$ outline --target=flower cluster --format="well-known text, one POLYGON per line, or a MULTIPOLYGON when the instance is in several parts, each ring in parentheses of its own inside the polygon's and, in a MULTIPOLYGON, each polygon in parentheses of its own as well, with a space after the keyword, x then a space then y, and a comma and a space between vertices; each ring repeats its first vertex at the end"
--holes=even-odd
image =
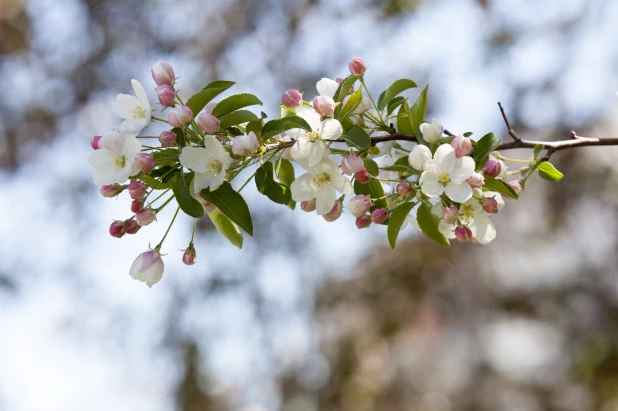
POLYGON ((196 220, 207 215, 225 238, 238 247, 243 244, 243 232, 252 235, 253 227, 250 211, 240 192, 253 179, 258 191, 274 202, 294 209, 299 202, 302 211, 314 212, 328 222, 338 220, 344 212, 352 215, 359 230, 374 225, 387 225, 388 241, 394 247, 400 230, 411 224, 436 242, 447 245, 454 239, 487 244, 497 236, 490 217, 503 209, 505 197, 517 199, 528 178, 541 164, 537 150, 526 166, 517 171, 508 171, 506 164, 510 160, 495 151, 503 141, 490 133, 479 139, 470 139, 472 132, 454 136, 435 120, 426 123, 427 87, 411 102, 401 94, 417 87, 411 79, 396 80, 375 100, 363 80, 368 67, 361 58, 350 59, 348 77, 333 80, 324 78, 317 82, 316 91, 307 101, 297 89, 289 89, 282 94, 280 118, 268 120, 264 113, 260 116, 245 108, 263 103, 252 94, 235 94, 217 101, 213 100, 234 85, 231 81, 218 80, 207 85, 185 102, 177 95, 175 70, 162 60, 151 68, 162 115, 156 117, 143 87, 137 80, 131 80, 135 95, 119 94, 112 108, 124 121, 113 130, 90 141, 94 150, 89 156, 93 179, 104 197, 115 197, 126 191, 131 199, 129 218, 112 222, 109 231, 112 236, 120 238, 156 221, 160 211, 174 200, 178 207, 163 239, 152 249, 141 254, 131 267, 130 276, 151 286, 162 278, 164 266, 161 256, 163 242, 180 211, 194 219, 194 231, 181 260, 191 266, 196 260, 194 241, 196 220), (140 135, 154 121, 166 124, 166 129, 156 136, 140 135), (231 183, 249 167, 256 169, 237 189, 231 183), (143 139, 158 140, 159 145, 142 144, 143 139), (507 179, 512 175, 520 179, 507 179))

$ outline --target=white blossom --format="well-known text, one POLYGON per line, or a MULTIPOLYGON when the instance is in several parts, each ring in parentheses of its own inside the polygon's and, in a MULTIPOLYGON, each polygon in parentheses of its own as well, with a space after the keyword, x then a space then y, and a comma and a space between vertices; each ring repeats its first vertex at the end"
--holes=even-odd
POLYGON ((140 82, 136 80, 131 80, 132 85, 135 92, 135 96, 124 94, 118 94, 116 102, 112 103, 112 108, 116 114, 126 120, 117 127, 115 131, 128 135, 136 136, 150 123, 152 110, 145 91, 140 82))
POLYGON ((138 174, 139 171, 134 163, 135 155, 141 152, 141 142, 132 136, 126 137, 115 130, 104 135, 99 144, 100 149, 94 151, 89 155, 88 160, 93 168, 92 174, 94 183, 101 186, 115 183, 122 184, 131 176, 138 174))
POLYGON ((461 203, 467 201, 472 195, 472 189, 466 181, 474 172, 475 166, 474 160, 470 157, 466 157, 456 158, 453 148, 450 145, 446 144, 440 146, 436 151, 433 159, 426 162, 424 166, 424 171, 419 180, 421 187, 423 193, 430 197, 438 196, 444 193, 453 201, 461 203))
POLYGON ((225 150, 220 142, 213 136, 206 136, 204 140, 204 147, 198 147, 190 146, 184 147, 179 158, 181 165, 190 169, 196 173, 193 182, 194 188, 193 192, 199 192, 201 189, 208 188, 215 190, 221 186, 225 179, 226 171, 230 166, 231 160, 229 153, 225 150))
POLYGON ((343 129, 339 121, 331 118, 320 121, 320 116, 316 111, 309 107, 305 106, 299 106, 296 110, 298 115, 307 121, 313 131, 308 131, 301 129, 293 129, 287 131, 288 136, 297 141, 292 147, 290 151, 292 158, 298 161, 306 160, 309 166, 314 166, 320 162, 327 148, 325 140, 337 140, 343 133, 343 129))
POLYGON ((420 125, 420 130, 423 136, 424 140, 430 143, 434 143, 440 140, 442 136, 444 129, 441 125, 436 122, 435 117, 431 123, 424 123, 420 125))

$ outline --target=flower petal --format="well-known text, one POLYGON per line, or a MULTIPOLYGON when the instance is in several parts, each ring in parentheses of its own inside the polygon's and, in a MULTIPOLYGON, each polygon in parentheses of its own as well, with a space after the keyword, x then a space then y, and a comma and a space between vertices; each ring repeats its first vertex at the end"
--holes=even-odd
POLYGON ((194 171, 197 173, 206 173, 207 169, 206 164, 208 160, 208 152, 205 148, 188 146, 183 148, 179 158, 181 165, 194 171))
POLYGON ((422 180, 421 187, 423 193, 431 197, 441 195, 444 191, 444 186, 439 183, 438 179, 439 175, 433 172, 424 172, 422 176, 421 175, 422 180))
POLYGON ((301 105, 295 109, 298 116, 304 119, 309 125, 313 131, 317 131, 319 129, 321 116, 312 107, 301 105))
POLYGON ((340 174, 331 175, 331 183, 337 191, 343 194, 353 194, 354 190, 350 182, 347 178, 340 174))
POLYGON ((327 119, 322 122, 320 128, 320 138, 327 140, 337 140, 343 133, 343 129, 341 124, 338 120, 334 119, 327 119))
POLYGON ((120 133, 116 131, 112 131, 105 134, 101 139, 99 144, 100 148, 106 149, 112 152, 118 156, 123 156, 123 149, 126 137, 120 133))
POLYGON ((142 145, 140 141, 135 137, 132 136, 127 138, 124 142, 123 149, 123 154, 125 157, 127 162, 133 163, 133 158, 134 160, 135 155, 141 152, 142 145))
POLYGON ((136 97, 131 95, 125 94, 118 94, 116 100, 112 105, 112 108, 115 113, 122 118, 127 119, 133 119, 133 112, 136 107, 141 105, 140 100, 136 97))
POLYGON ((290 189, 291 189, 292 197, 294 201, 308 201, 316 198, 316 187, 312 183, 312 178, 311 174, 307 173, 302 175, 292 182, 290 189))
POLYGON ((467 156, 456 159, 454 167, 450 174, 451 181, 457 183, 461 183, 471 177, 474 172, 475 168, 475 161, 470 157, 467 156))
POLYGON ((457 202, 462 203, 468 200, 472 197, 472 189, 468 183, 464 181, 463 183, 459 184, 452 182, 448 183, 445 190, 447 196, 453 201, 457 202))
POLYGON ((193 182, 193 188, 195 192, 199 192, 203 189, 207 188, 211 186, 211 182, 215 179, 214 173, 210 172, 195 172, 193 182))
POLYGON ((144 88, 138 80, 132 79, 131 82, 136 96, 140 102, 140 106, 144 109, 146 117, 149 120, 151 117, 151 108, 146 92, 144 88))
POLYGON ((493 223, 489 217, 483 214, 475 214, 474 222, 473 227, 470 227, 475 229, 474 238, 481 244, 487 244, 494 240, 497 234, 493 223))
POLYGON ((436 164, 439 171, 449 173, 451 172, 455 165, 456 157, 454 149, 448 144, 442 144, 436 151, 434 155, 434 160, 433 160, 436 164))
POLYGON ((316 211, 318 215, 322 215, 326 214, 331 211, 336 202, 337 196, 335 188, 331 184, 327 184, 322 187, 318 188, 317 192, 316 201, 316 211))
POLYGON ((333 99, 335 94, 339 86, 337 82, 331 79, 326 78, 322 78, 321 80, 317 82, 316 86, 318 93, 322 96, 327 96, 333 99))

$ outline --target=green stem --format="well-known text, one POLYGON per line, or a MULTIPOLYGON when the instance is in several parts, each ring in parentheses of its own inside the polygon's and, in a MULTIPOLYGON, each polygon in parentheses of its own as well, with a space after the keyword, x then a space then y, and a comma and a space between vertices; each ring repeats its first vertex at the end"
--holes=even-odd
POLYGON ((192 235, 191 239, 190 244, 192 244, 194 243, 194 239, 196 227, 197 220, 198 219, 194 218, 193 228, 192 231, 192 235))
POLYGON ((151 119, 154 120, 166 123, 168 123, 167 120, 162 119, 154 116, 151 116, 151 119))
POLYGON ((257 172, 257 168, 256 170, 253 174, 249 177, 237 191, 238 192, 240 193, 249 182, 253 179, 257 172))
POLYGON ((174 200, 174 196, 172 195, 167 201, 158 208, 154 210, 156 211, 154 212, 159 213, 166 205, 170 203, 173 198, 174 200))
POLYGON ((363 78, 361 76, 360 81, 361 83, 364 87, 379 117, 382 123, 381 125, 386 126, 386 125, 382 116, 382 114, 379 110, 368 88, 365 83, 363 78))
POLYGON ((159 243, 155 248, 156 249, 160 249, 169 232, 171 228, 174 223, 180 209, 180 207, 178 207, 163 237, 159 243))

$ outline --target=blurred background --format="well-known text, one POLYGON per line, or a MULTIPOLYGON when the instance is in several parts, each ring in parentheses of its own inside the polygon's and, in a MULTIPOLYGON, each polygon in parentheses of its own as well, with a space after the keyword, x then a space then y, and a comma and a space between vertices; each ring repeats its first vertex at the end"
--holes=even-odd
POLYGON ((188 268, 180 258, 190 239, 191 218, 181 218, 166 241, 165 278, 151 290, 127 275, 134 257, 159 240, 171 215, 120 241, 106 233, 112 219, 128 217, 129 198, 103 199, 91 180, 87 159, 92 135, 104 133, 121 122, 110 109, 117 93, 130 93, 130 78, 139 79, 156 102, 149 67, 161 58, 174 65, 183 99, 214 79, 229 79, 239 83, 232 91, 257 93, 271 117, 276 116, 281 92, 293 86, 313 97, 317 79, 346 76, 349 57, 361 56, 369 65, 366 81, 376 94, 397 78, 406 77, 430 86, 429 114, 453 132, 506 134, 496 103, 502 100, 518 133, 530 139, 565 139, 572 128, 583 136, 617 136, 618 2, 611 0, 341 0, 337 1, 297 0, 0 0, 0 411, 49 410, 201 410, 284 411, 618 410, 618 147, 580 149, 554 154, 553 161, 566 177, 560 184, 534 179, 518 203, 512 202, 494 219, 499 237, 489 246, 454 243, 450 249, 437 246, 409 227, 403 232, 396 250, 389 249, 384 228, 374 227, 358 232, 349 214, 330 224, 318 216, 272 204, 251 187, 245 190, 257 231, 240 252, 228 243, 204 220, 196 242, 198 263, 188 268))

